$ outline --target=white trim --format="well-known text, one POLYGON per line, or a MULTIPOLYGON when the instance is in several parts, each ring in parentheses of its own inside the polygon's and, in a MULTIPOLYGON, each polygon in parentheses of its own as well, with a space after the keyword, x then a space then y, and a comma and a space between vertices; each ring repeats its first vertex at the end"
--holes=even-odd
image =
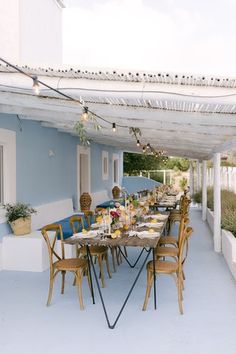
POLYGON ((113 153, 112 156, 112 184, 113 186, 118 185, 119 185, 120 178, 120 174, 119 161, 120 163, 119 158, 119 154, 117 154, 113 153), (114 181, 114 161, 117 160, 118 160, 117 178, 117 182, 114 181))
POLYGON ((90 147, 87 147, 87 148, 80 145, 77 145, 77 193, 78 203, 78 207, 79 209, 80 191, 80 154, 86 154, 88 157, 88 186, 89 184, 88 192, 90 195, 91 191, 91 158, 90 147))
POLYGON ((109 155, 108 151, 104 151, 103 149, 102 154, 102 180, 108 180, 109 178, 109 155), (105 173, 104 169, 105 165, 105 161, 103 160, 107 159, 107 170, 105 173))
MULTIPOLYGON (((9 130, 0 128, 0 145, 3 145, 3 180, 4 186, 3 184, 4 196, 4 203, 16 203, 16 132, 9 130)), ((5 213, 4 209, 0 207, 0 223, 6 222, 5 213)))

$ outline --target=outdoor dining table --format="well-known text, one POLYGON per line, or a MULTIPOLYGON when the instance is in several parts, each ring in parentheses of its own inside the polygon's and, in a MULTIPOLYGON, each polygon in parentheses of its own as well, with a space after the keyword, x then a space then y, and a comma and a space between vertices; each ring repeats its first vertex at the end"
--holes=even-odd
MULTIPOLYGON (((158 228, 154 228, 156 233, 158 231, 158 236, 154 238, 148 237, 142 238, 142 239, 136 236, 129 236, 129 231, 122 232, 120 237, 113 239, 107 236, 101 236, 99 235, 93 238, 85 237, 79 237, 73 236, 63 241, 67 244, 85 246, 87 251, 88 266, 88 270, 90 275, 91 281, 91 289, 93 304, 95 304, 95 301, 93 285, 91 274, 91 269, 92 269, 105 316, 107 324, 110 329, 114 329, 137 282, 150 254, 152 253, 153 264, 154 270, 154 307, 156 310, 156 284, 155 261, 155 249, 158 244, 160 237, 165 233, 168 217, 162 221, 164 223, 158 228), (108 314, 97 275, 92 257, 90 251, 89 246, 94 246, 98 246, 117 247, 121 253, 125 260, 131 268, 135 267, 140 259, 143 253, 146 252, 144 260, 125 299, 117 316, 113 324, 109 320, 108 314), (131 247, 137 247, 142 248, 140 252, 134 263, 132 264, 121 249, 122 246, 131 247)), ((147 228, 137 228, 133 225, 133 231, 143 231, 147 228)))

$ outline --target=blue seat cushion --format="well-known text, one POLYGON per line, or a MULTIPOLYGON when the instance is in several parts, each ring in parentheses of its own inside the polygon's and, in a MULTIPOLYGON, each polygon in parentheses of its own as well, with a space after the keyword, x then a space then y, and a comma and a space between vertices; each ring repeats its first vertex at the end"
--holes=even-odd
MULTIPOLYGON (((72 230, 69 223, 70 217, 68 217, 61 220, 55 222, 55 224, 60 224, 62 227, 63 235, 64 239, 66 239, 72 236, 73 234, 72 230)), ((83 215, 79 215, 77 216, 82 216, 84 224, 85 229, 89 228, 88 227, 88 224, 86 220, 83 215)), ((82 230, 82 226, 81 225, 78 231, 79 232, 83 231, 82 230)))

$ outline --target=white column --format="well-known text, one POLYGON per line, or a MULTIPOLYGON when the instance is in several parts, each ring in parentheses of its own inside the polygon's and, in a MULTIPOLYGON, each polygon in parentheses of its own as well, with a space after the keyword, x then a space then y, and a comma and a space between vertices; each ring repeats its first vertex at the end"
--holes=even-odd
POLYGON ((202 163, 202 220, 204 221, 206 220, 207 202, 207 162, 205 159, 202 163))
POLYGON ((163 174, 163 183, 166 184, 166 171, 164 169, 163 174))
POLYGON ((197 162, 197 191, 200 191, 201 187, 201 165, 198 159, 197 162))
POLYGON ((214 248, 216 252, 221 252, 221 190, 220 171, 220 161, 221 161, 220 157, 220 153, 215 153, 213 163, 214 161, 214 248))
POLYGON ((150 171, 148 171, 148 179, 150 179, 150 171))
POLYGON ((189 183, 190 191, 190 195, 191 197, 194 193, 194 187, 193 172, 193 165, 191 161, 190 160, 190 164, 189 177, 189 183))

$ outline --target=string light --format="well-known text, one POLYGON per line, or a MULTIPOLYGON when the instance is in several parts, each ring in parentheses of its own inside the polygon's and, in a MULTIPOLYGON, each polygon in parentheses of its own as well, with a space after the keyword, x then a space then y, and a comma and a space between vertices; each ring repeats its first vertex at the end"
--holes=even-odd
POLYGON ((151 149, 150 143, 147 144, 147 149, 151 149))
POLYGON ((32 76, 33 82, 32 90, 33 89, 35 93, 35 94, 39 95, 40 91, 39 82, 38 83, 38 78, 39 77, 35 76, 33 78, 32 76))
POLYGON ((146 146, 144 144, 143 149, 143 153, 147 152, 146 151, 146 146))
POLYGON ((83 111, 80 117, 80 120, 83 122, 87 122, 89 117, 88 112, 88 107, 83 107, 83 111))
POLYGON ((138 139, 137 141, 137 147, 141 146, 140 145, 140 141, 138 139))
POLYGON ((112 131, 115 132, 116 132, 116 123, 112 123, 112 131))

